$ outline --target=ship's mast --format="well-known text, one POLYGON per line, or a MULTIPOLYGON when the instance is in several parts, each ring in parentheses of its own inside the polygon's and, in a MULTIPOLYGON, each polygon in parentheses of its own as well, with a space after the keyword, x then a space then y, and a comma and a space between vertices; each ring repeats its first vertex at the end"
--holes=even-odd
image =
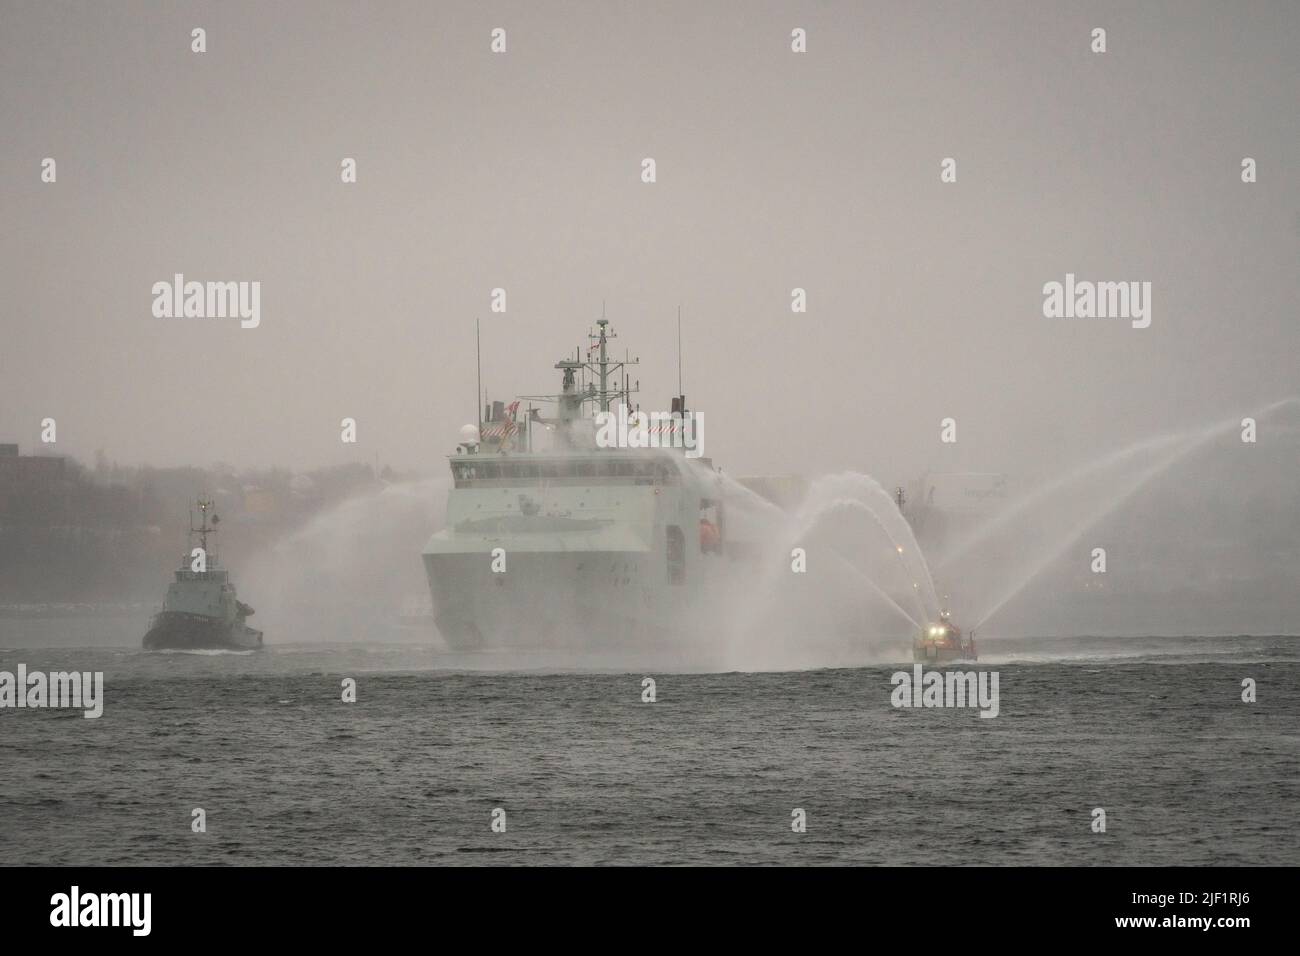
POLYGON ((608 373, 607 342, 607 330, 608 320, 603 317, 598 321, 599 333, 599 360, 598 364, 600 385, 599 392, 599 402, 601 411, 607 412, 609 408, 609 396, 607 388, 608 373))
POLYGON ((626 402, 632 392, 637 390, 624 384, 622 388, 610 389, 609 380, 611 373, 625 373, 626 367, 638 364, 640 360, 626 357, 621 361, 610 358, 608 354, 608 340, 617 337, 617 333, 609 329, 609 321, 603 317, 597 321, 598 332, 589 334, 589 340, 593 341, 599 349, 597 361, 584 363, 586 368, 594 373, 599 384, 593 393, 589 393, 588 397, 594 400, 600 412, 610 412, 611 401, 620 398, 626 402))
MULTIPOLYGON (((585 357, 580 346, 575 347, 574 354, 555 363, 554 368, 563 372, 560 394, 518 396, 531 401, 554 402, 558 405, 556 419, 539 418, 537 421, 567 426, 583 417, 583 407, 588 401, 593 404, 595 413, 608 413, 616 402, 630 403, 631 394, 639 392, 639 381, 629 382, 627 368, 639 364, 639 359, 626 354, 622 361, 610 355, 609 340, 618 337, 603 314, 596 322, 597 330, 588 332, 589 344, 585 357)), ((565 443, 572 441, 564 428, 560 440, 565 443)))
POLYGON ((216 566, 216 554, 209 552, 207 538, 209 534, 215 534, 218 530, 216 526, 219 522, 219 517, 214 513, 212 517, 212 523, 208 524, 208 511, 214 508, 214 503, 211 499, 201 498, 196 502, 200 512, 200 526, 196 529, 193 524, 193 511, 190 512, 190 536, 198 535, 199 545, 203 550, 209 568, 216 566))

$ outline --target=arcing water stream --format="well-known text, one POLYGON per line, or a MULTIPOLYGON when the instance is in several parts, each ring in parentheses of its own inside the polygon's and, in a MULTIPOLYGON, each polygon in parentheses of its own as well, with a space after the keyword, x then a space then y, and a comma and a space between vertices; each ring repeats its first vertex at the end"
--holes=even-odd
MULTIPOLYGON (((746 526, 756 559, 720 595, 701 640, 716 643, 714 658, 738 669, 829 666, 902 650, 911 637, 946 610, 947 597, 941 602, 927 558, 907 518, 877 480, 866 474, 842 473, 812 480, 800 505, 785 511, 728 476, 718 475, 732 527, 746 526), (792 550, 806 550, 807 573, 791 574, 792 550), (857 659, 820 642, 839 631, 839 648, 854 649, 857 659)), ((441 515, 447 480, 438 479, 381 488, 322 513, 240 575, 262 621, 277 640, 367 640, 386 629, 401 607, 428 594, 418 554, 441 515)), ((1146 489, 1238 426, 1237 420, 1141 441, 1076 468, 1024 495, 943 549, 937 567, 956 622, 971 631, 995 618, 1090 530, 1106 522, 1146 489)), ((1298 401, 1291 397, 1256 412, 1259 421, 1298 401)))
MULTIPOLYGON (((950 549, 940 562, 941 575, 957 584, 978 580, 981 590, 975 595, 967 585, 961 588, 968 605, 962 609, 974 629, 982 626, 1010 602, 1084 534, 1124 507, 1137 493, 1214 441, 1241 427, 1239 418, 1204 427, 1146 440, 1075 469, 1037 489, 950 549), (989 553, 1012 557, 995 565, 998 575, 987 575, 989 553)), ((1251 415, 1258 421, 1299 400, 1292 397, 1266 406, 1251 415)))

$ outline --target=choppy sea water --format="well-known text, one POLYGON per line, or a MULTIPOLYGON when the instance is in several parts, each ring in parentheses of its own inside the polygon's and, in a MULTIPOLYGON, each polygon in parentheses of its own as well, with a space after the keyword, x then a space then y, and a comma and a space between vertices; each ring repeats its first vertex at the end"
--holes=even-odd
POLYGON ((556 673, 545 659, 458 656, 421 644, 273 646, 257 654, 147 654, 129 647, 0 649, 0 670, 103 670, 106 684, 104 717, 86 721, 78 711, 0 709, 0 861, 6 864, 1120 864, 1299 864, 1300 840, 1300 641, 1288 637, 988 640, 980 667, 999 672, 1000 715, 982 720, 976 710, 894 709, 890 676, 910 663, 782 673, 556 673), (357 703, 341 702, 344 677, 357 679, 357 703), (1258 702, 1241 702, 1242 679, 1257 681, 1258 702), (206 810, 207 833, 191 832, 191 811, 206 810), (806 810, 807 833, 791 832, 793 809, 806 810), (644 676, 655 677, 657 701, 642 703, 644 676), (1091 832, 1092 810, 1106 810, 1106 833, 1091 832), (490 829, 493 809, 506 810, 506 833, 490 829))

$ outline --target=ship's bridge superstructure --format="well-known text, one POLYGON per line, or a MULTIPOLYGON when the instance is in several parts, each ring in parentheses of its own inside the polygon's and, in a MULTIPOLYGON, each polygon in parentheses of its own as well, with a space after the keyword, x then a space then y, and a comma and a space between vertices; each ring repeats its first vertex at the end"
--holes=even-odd
POLYGON ((174 572, 174 580, 168 587, 162 607, 163 611, 210 616, 233 620, 238 615, 239 605, 226 570, 220 567, 216 550, 210 546, 210 536, 217 534, 220 518, 214 514, 208 517, 214 503, 207 499, 199 499, 197 506, 199 513, 199 526, 190 525, 190 544, 197 542, 197 547, 182 555, 180 568, 174 572), (195 570, 195 561, 201 562, 201 570, 195 570))

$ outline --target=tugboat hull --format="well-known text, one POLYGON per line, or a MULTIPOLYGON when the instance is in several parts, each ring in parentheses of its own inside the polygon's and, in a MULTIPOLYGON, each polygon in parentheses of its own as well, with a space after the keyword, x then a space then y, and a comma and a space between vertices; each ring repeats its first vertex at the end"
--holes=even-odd
POLYGON ((179 612, 160 612, 142 641, 145 650, 253 650, 262 648, 262 632, 249 628, 241 623, 179 612))
POLYGON ((916 642, 914 646, 914 663, 921 663, 976 662, 977 658, 974 652, 958 646, 948 646, 927 642, 916 642))

